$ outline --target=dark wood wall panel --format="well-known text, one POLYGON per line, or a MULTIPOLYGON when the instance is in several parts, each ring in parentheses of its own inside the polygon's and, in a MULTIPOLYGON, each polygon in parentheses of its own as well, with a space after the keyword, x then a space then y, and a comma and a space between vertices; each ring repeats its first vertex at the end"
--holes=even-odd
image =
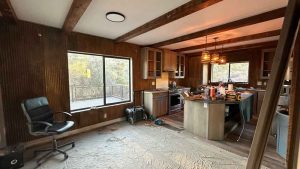
MULTIPOLYGON (((132 57, 133 66, 133 90, 149 89, 151 86, 151 80, 142 80, 141 75, 140 46, 124 43, 115 43, 111 40, 82 34, 74 33, 67 35, 59 29, 51 28, 21 21, 16 25, 7 24, 0 21, 0 77, 0 82, 3 93, 3 99, 7 136, 7 141, 9 145, 21 142, 29 141, 36 138, 29 135, 26 124, 26 120, 19 103, 24 99, 40 96, 47 96, 51 107, 57 111, 69 111, 70 107, 69 100, 68 71, 67 51, 70 50, 82 52, 132 57)), ((73 114, 72 118, 75 122, 75 129, 122 117, 124 117, 124 109, 132 104, 123 104, 73 114), (106 112, 108 118, 103 118, 106 112)))
POLYGON ((43 50, 42 42, 38 34, 40 31, 40 27, 31 24, 9 25, 0 24, 0 29, 0 56, 1 83, 3 94, 4 112, 6 125, 7 139, 8 144, 15 143, 19 140, 26 141, 32 138, 29 135, 27 131, 26 120, 21 109, 20 104, 23 99, 38 96, 45 94, 45 82, 43 76, 45 72, 44 67, 44 58, 40 56, 43 50))
POLYGON ((66 42, 67 38, 62 31, 54 29, 48 28, 43 28, 42 36, 44 49, 43 55, 45 59, 45 77, 46 91, 46 95, 50 104, 55 105, 56 111, 68 110, 70 109, 69 98, 69 92, 68 81, 68 68, 66 65, 68 64, 67 55, 67 49, 66 42))

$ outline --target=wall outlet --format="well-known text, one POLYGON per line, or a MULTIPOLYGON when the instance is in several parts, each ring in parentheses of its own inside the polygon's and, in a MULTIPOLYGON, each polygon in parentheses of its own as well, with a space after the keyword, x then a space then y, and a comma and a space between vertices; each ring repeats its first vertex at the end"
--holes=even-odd
POLYGON ((156 85, 155 84, 155 81, 152 81, 152 86, 156 85))
POLYGON ((107 117, 107 113, 104 113, 104 119, 108 118, 107 117))
POLYGON ((263 85, 262 84, 262 81, 258 81, 257 84, 259 86, 263 85))

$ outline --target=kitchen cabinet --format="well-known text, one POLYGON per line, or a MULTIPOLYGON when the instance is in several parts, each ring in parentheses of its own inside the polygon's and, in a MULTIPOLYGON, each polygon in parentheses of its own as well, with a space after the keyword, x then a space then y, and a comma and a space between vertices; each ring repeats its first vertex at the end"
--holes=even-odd
POLYGON ((175 78, 184 78, 185 74, 185 56, 180 54, 178 54, 177 57, 176 65, 175 78))
POLYGON ((261 67, 261 79, 269 79, 269 78, 271 71, 272 66, 273 58, 275 54, 275 49, 264 49, 262 50, 261 67))
POLYGON ((142 51, 141 55, 142 59, 141 58, 142 64, 142 72, 143 79, 154 79, 159 78, 161 77, 162 69, 162 52, 161 50, 147 47, 143 48, 142 47, 142 51))
POLYGON ((147 113, 156 117, 162 116, 167 114, 168 110, 168 91, 145 91, 144 96, 145 97, 144 104, 145 109, 147 113))
POLYGON ((163 70, 166 71, 176 71, 177 55, 177 53, 167 49, 165 49, 163 51, 164 53, 163 62, 164 60, 163 65, 163 70))

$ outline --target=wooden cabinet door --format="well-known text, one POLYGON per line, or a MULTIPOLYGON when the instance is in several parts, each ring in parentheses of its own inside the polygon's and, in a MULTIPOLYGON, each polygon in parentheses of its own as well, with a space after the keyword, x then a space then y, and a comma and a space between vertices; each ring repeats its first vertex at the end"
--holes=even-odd
POLYGON ((168 97, 161 97, 160 101, 161 100, 160 104, 161 102, 161 107, 160 105, 161 111, 161 115, 166 115, 168 111, 168 97))
POLYGON ((156 73, 155 74, 155 78, 160 78, 162 73, 162 61, 163 63, 162 58, 163 60, 162 52, 160 51, 156 51, 155 54, 155 69, 156 73))
POLYGON ((148 78, 152 78, 151 79, 155 78, 155 65, 156 67, 155 62, 155 51, 154 51, 150 49, 148 51, 148 56, 147 60, 148 68, 147 72, 148 78))
POLYGON ((141 60, 143 76, 143 79, 154 79, 159 78, 161 77, 162 69, 162 64, 163 60, 162 51, 157 49, 145 47, 146 48, 142 48, 141 55, 141 60))
POLYGON ((160 98, 153 98, 153 106, 152 104, 153 108, 152 110, 154 111, 152 112, 155 117, 156 117, 160 116, 161 112, 160 111, 161 102, 160 98))
POLYGON ((176 52, 175 52, 165 49, 164 52, 164 57, 163 70, 166 71, 175 71, 176 69, 176 52))

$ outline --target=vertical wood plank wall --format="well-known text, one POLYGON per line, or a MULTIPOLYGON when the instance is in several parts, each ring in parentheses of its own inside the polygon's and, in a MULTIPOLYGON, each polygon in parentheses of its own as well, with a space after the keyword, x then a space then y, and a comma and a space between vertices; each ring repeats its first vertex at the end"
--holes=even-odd
MULTIPOLYGON (((0 22, 0 82, 3 93, 3 100, 7 137, 7 143, 10 145, 20 142, 28 141, 35 138, 28 134, 25 117, 21 109, 20 104, 23 99, 40 96, 47 96, 50 104, 55 110, 69 111, 69 99, 68 75, 67 58, 67 51, 71 50, 83 52, 132 57, 133 64, 133 90, 150 89, 151 81, 141 79, 141 75, 140 58, 139 54, 140 48, 139 46, 126 43, 120 43, 116 44, 111 40, 97 37, 74 33, 70 35, 67 35, 58 29, 38 25, 24 22, 20 22, 16 25, 10 25, 6 23, 0 22)), ((123 110, 130 105, 124 104, 85 112, 77 113, 72 117, 76 122, 75 128, 79 128, 105 121, 123 117, 123 110), (103 113, 107 113, 107 117, 105 120, 103 113)))

